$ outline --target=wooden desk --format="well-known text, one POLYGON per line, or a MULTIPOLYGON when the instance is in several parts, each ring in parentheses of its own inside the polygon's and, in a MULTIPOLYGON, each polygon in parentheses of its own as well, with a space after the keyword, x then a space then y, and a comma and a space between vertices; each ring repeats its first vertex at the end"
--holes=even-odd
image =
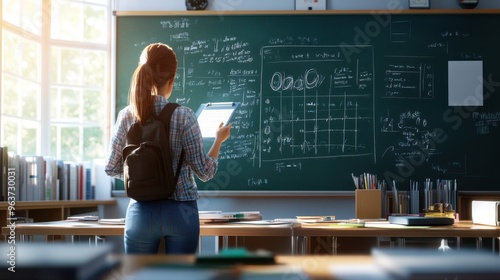
POLYGON ((333 225, 304 225, 300 227, 294 228, 294 236, 297 238, 296 243, 301 244, 301 251, 303 252, 307 246, 308 237, 332 237, 332 250, 334 254, 337 247, 336 240, 337 237, 385 237, 408 238, 458 238, 477 238, 477 247, 481 247, 481 238, 492 238, 493 242, 493 250, 495 250, 495 239, 500 238, 500 227, 473 224, 471 221, 461 221, 450 226, 406 226, 390 224, 389 222, 367 222, 364 227, 356 227, 347 225, 343 226, 333 225))
POLYGON ((500 227, 473 224, 471 221, 461 221, 449 226, 406 226, 391 224, 388 222, 367 222, 364 227, 342 226, 330 225, 319 225, 298 227, 294 229, 294 236, 335 236, 339 237, 343 236, 356 237, 440 237, 469 237, 473 238, 480 237, 489 237, 493 238, 500 237, 500 227))
MULTIPOLYGON (((495 249, 495 239, 500 238, 500 227, 488 226, 472 224, 471 221, 461 221, 451 226, 421 227, 409 227, 389 224, 388 222, 378 222, 368 223, 363 227, 347 227, 322 225, 308 226, 297 224, 267 225, 225 224, 202 224, 200 230, 200 236, 215 236, 217 241, 219 236, 223 237, 223 248, 227 248, 227 236, 282 236, 291 238, 292 254, 299 252, 304 254, 309 237, 332 237, 334 242, 339 237, 388 237, 405 238, 422 237, 445 238, 475 238, 479 241, 483 238, 492 238, 495 249)), ((22 237, 26 235, 44 235, 48 236, 59 235, 65 235, 74 236, 83 235, 96 236, 123 235, 124 225, 105 225, 94 222, 82 222, 59 221, 28 224, 16 224, 15 234, 22 237)), ((5 226, 2 230, 3 236, 10 236, 10 229, 5 226)), ((218 242, 215 246, 218 250, 218 242)), ((480 242, 477 247, 481 247, 480 242)))
MULTIPOLYGON (((332 264, 339 265, 355 265, 359 268, 360 265, 368 265, 372 263, 372 256, 368 255, 332 256, 288 256, 278 255, 275 260, 281 266, 248 266, 242 267, 243 271, 249 271, 253 272, 279 269, 283 272, 282 277, 272 278, 273 279, 305 279, 303 278, 292 277, 291 273, 301 270, 313 280, 318 279, 335 279, 332 275, 331 268, 332 264)), ((121 279, 129 276, 140 269, 148 265, 175 263, 181 263, 190 264, 195 261, 195 256, 189 255, 176 256, 168 255, 126 255, 118 257, 121 259, 121 265, 108 279, 121 279)))
POLYGON ((96 244, 98 241, 100 236, 119 236, 124 234, 124 225, 107 225, 99 224, 96 222, 83 222, 62 220, 64 221, 58 221, 34 223, 24 223, 16 224, 14 228, 4 227, 2 229, 2 234, 7 239, 14 234, 19 238, 21 242, 25 242, 31 236, 38 235, 42 235, 46 236, 46 241, 51 241, 55 240, 55 236, 71 236, 71 241, 73 242, 75 236, 94 236, 96 244))
MULTIPOLYGON (((60 221, 35 223, 17 224, 15 228, 16 235, 79 235, 100 235, 104 236, 113 235, 124 235, 124 225, 100 224, 96 222, 87 222, 67 221, 60 221)), ((224 223, 222 224, 202 224, 200 227, 200 235, 203 236, 292 236, 292 230, 293 224, 269 225, 252 225, 232 223, 224 223)), ((10 230, 7 226, 2 229, 2 235, 9 235, 10 230)))
MULTIPOLYGON (((96 244, 99 236, 117 236, 124 235, 124 225, 120 225, 100 224, 96 222, 89 222, 67 221, 61 221, 36 223, 16 224, 14 231, 16 236, 20 237, 21 241, 25 241, 25 236, 41 235, 45 235, 47 241, 53 240, 53 236, 62 235, 71 237, 73 242, 75 236, 95 236, 96 244)), ((219 236, 223 238, 222 248, 228 248, 228 236, 240 237, 251 236, 277 236, 290 237, 292 244, 292 254, 295 250, 292 228, 297 225, 292 224, 268 225, 254 225, 231 223, 224 223, 222 224, 202 224, 200 227, 200 236, 214 236, 216 241, 215 247, 217 252, 219 247, 218 240, 219 236)), ((1 229, 4 236, 9 236, 11 232, 10 228, 5 227, 1 229)))
MULTIPOLYGON (((388 222, 379 222, 367 223, 365 227, 349 227, 321 225, 315 226, 300 226, 300 224, 265 225, 253 225, 229 223, 217 224, 202 224, 200 230, 200 235, 205 236, 336 236, 340 237, 344 236, 355 237, 469 237, 473 238, 480 237, 490 238, 500 237, 500 227, 472 224, 472 221, 462 221, 450 226, 444 226, 428 227, 422 226, 408 227, 389 224, 388 222)), ((100 235, 104 236, 111 235, 123 235, 124 225, 118 225, 100 224, 93 222, 56 221, 52 222, 48 222, 21 224, 16 224, 15 231, 17 235, 100 235)), ((2 235, 9 235, 10 229, 7 227, 2 227, 2 235)))
MULTIPOLYGON (((223 224, 202 224, 200 227, 200 236, 215 236, 215 250, 217 253, 219 246, 219 237, 222 237, 222 249, 228 249, 229 237, 231 236, 236 238, 236 244, 238 244, 238 237, 260 237, 258 236, 266 237, 273 236, 290 237, 290 242, 291 254, 295 254, 296 250, 295 245, 296 239, 293 235, 293 229, 300 225, 291 223, 287 224, 271 225, 255 225, 232 223, 227 223, 223 224)), ((201 245, 201 238, 200 240, 200 247, 201 245)))
MULTIPOLYGON (((391 269, 387 269, 388 263, 374 255, 351 255, 335 256, 321 255, 299 256, 287 256, 279 255, 275 256, 276 265, 237 265, 232 268, 238 272, 238 276, 230 279, 298 279, 326 280, 331 279, 449 279, 499 279, 500 271, 497 264, 500 260, 499 256, 477 252, 450 252, 447 258, 434 253, 433 249, 422 254, 412 255, 417 252, 409 250, 407 255, 403 255, 402 261, 395 265, 403 265, 405 268, 399 272, 407 271, 407 276, 391 274, 391 269), (480 258, 484 263, 474 263, 469 261, 480 258), (432 260, 421 259, 422 256, 432 256, 432 260), (414 261, 412 265, 408 264, 409 258, 414 261), (429 268, 429 262, 436 263, 429 268), (451 262, 449 258, 453 258, 451 262)), ((187 264, 192 264, 196 261, 194 256, 136 255, 121 256, 121 266, 116 269, 112 279, 133 278, 133 275, 148 265, 187 264)), ((163 279, 168 272, 165 268, 156 272, 157 279, 163 279)), ((184 274, 193 272, 193 268, 184 268, 184 274)), ((185 275, 180 275, 183 279, 187 279, 185 275)), ((205 279, 216 279, 207 276, 205 279)), ((149 279, 143 274, 144 279, 149 279)), ((212 267, 212 271, 218 269, 212 267)))

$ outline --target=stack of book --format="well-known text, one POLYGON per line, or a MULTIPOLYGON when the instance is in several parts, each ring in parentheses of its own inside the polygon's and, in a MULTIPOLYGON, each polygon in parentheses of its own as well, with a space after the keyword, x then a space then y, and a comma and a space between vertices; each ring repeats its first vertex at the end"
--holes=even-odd
POLYGON ((259 211, 250 211, 234 212, 212 211, 199 211, 199 215, 200 223, 204 224, 205 223, 229 222, 244 221, 251 221, 262 220, 262 216, 259 211))

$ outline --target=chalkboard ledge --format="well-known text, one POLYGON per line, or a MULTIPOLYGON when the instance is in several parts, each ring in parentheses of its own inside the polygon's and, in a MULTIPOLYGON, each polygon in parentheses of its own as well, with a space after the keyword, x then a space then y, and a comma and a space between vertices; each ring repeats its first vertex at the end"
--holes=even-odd
POLYGON ((319 15, 334 15, 365 14, 372 15, 376 13, 410 14, 489 14, 496 14, 500 13, 500 9, 431 9, 407 9, 403 10, 315 10, 311 11, 297 10, 266 10, 222 11, 218 10, 204 11, 113 11, 113 16, 180 16, 184 15, 195 16, 225 16, 256 15, 299 15, 303 14, 310 15, 314 14, 319 15))

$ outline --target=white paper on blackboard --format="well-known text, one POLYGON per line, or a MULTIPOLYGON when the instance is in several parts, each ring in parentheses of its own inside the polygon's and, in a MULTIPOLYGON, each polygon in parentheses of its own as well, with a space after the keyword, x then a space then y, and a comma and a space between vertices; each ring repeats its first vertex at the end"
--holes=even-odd
POLYGON ((448 61, 448 106, 483 106, 483 61, 448 61))

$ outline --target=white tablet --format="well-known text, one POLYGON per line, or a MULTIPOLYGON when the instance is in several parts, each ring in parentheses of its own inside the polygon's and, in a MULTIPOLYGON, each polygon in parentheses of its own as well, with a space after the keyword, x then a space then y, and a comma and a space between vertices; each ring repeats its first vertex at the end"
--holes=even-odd
POLYGON ((209 103, 205 103, 201 104, 196 113, 197 118, 201 131, 203 138, 213 138, 216 136, 216 132, 221 122, 222 124, 227 125, 235 111, 239 105, 239 102, 213 102, 209 103))

